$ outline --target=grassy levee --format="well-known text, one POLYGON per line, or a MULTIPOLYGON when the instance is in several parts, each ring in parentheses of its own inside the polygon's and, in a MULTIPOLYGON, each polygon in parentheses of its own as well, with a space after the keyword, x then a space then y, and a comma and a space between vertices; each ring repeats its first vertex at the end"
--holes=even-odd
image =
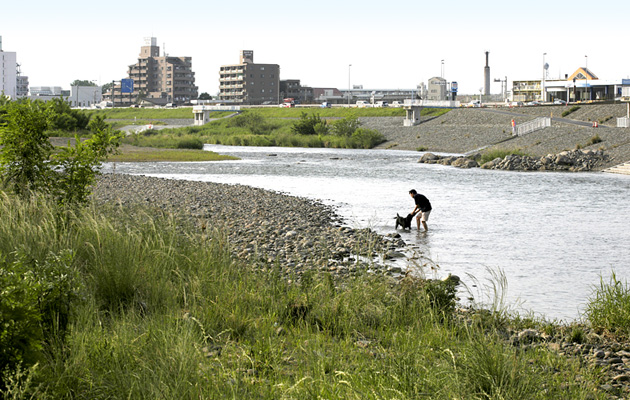
POLYGON ((12 316, 14 331, 1 337, 3 353, 3 391, 8 398, 91 399, 95 398, 172 399, 298 399, 456 399, 586 399, 605 398, 596 389, 598 377, 591 371, 542 347, 511 347, 502 341, 509 323, 525 323, 501 313, 482 312, 465 317, 456 312, 452 289, 443 283, 409 278, 398 284, 385 277, 363 272, 342 280, 314 269, 300 277, 283 278, 274 264, 248 265, 230 256, 228 240, 220 225, 200 231, 177 216, 149 208, 97 207, 65 215, 41 198, 26 203, 0 192, 0 283, 23 284, 25 290, 16 292, 3 287, 3 325, 12 316), (8 346, 17 346, 17 358, 6 360, 8 346), (21 302, 32 291, 37 301, 21 302), (28 334, 30 347, 24 348, 23 335, 28 334))

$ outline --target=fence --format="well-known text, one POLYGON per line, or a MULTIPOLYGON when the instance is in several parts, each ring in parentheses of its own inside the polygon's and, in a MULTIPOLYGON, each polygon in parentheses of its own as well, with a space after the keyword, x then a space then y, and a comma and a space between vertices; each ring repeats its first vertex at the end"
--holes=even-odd
POLYGON ((539 130, 546 128, 551 126, 551 117, 540 117, 531 121, 515 126, 514 135, 520 136, 539 130))
POLYGON ((622 128, 629 128, 630 126, 630 118, 626 117, 621 117, 623 118, 617 118, 617 127, 622 128))

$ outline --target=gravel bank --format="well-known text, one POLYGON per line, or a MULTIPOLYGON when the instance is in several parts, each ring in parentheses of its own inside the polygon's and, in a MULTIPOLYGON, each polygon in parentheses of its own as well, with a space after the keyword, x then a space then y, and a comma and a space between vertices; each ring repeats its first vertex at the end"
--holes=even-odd
POLYGON ((611 166, 630 161, 630 128, 616 128, 616 118, 625 116, 627 105, 623 104, 612 104, 608 105, 581 105, 580 109, 565 117, 578 121, 599 121, 600 128, 585 127, 563 122, 554 121, 551 127, 520 137, 513 138, 511 134, 511 121, 513 117, 518 125, 540 116, 561 117, 562 112, 567 110, 567 106, 549 106, 491 109, 467 108, 455 109, 439 117, 425 117, 420 125, 410 127, 403 127, 403 117, 360 118, 365 127, 379 130, 388 140, 377 147, 387 149, 415 150, 450 153, 470 153, 484 149, 518 149, 532 156, 540 157, 578 148, 594 150, 603 149, 609 157, 607 162, 598 168, 603 169, 611 166), (591 144, 592 138, 598 136, 601 141, 591 144))
POLYGON ((341 275, 351 273, 358 268, 368 266, 383 273, 396 274, 401 272, 400 268, 385 265, 381 261, 385 257, 396 255, 395 250, 405 246, 404 242, 394 237, 383 237, 368 229, 354 229, 344 226, 333 208, 317 202, 280 193, 241 185, 163 179, 151 177, 114 174, 105 174, 100 176, 93 194, 97 202, 126 205, 142 204, 166 212, 173 212, 190 219, 200 229, 224 228, 227 233, 232 253, 240 259, 259 264, 277 263, 286 273, 293 272, 299 275, 309 268, 316 268, 341 275), (365 263, 356 262, 357 254, 365 257, 365 263))

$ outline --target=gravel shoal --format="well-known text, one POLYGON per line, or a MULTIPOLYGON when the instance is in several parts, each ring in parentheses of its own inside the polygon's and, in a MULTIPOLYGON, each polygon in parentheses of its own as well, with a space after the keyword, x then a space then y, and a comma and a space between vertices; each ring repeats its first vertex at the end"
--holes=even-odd
POLYGON ((601 165, 600 169, 630 161, 630 128, 616 128, 617 118, 625 116, 627 111, 626 104, 595 105, 582 105, 578 110, 565 117, 578 121, 598 121, 601 127, 595 128, 554 121, 551 127, 520 137, 511 137, 511 119, 515 119, 517 125, 541 116, 561 117, 562 113, 567 110, 567 106, 547 106, 492 109, 467 108, 455 109, 439 117, 423 117, 420 124, 412 127, 403 127, 403 117, 360 118, 365 127, 378 130, 388 139, 377 148, 389 149, 413 150, 462 154, 491 149, 518 149, 527 154, 538 157, 578 148, 595 150, 603 149, 609 157, 607 163, 601 165))
POLYGON ((358 268, 369 267, 373 270, 391 274, 400 273, 400 268, 388 267, 382 261, 387 254, 406 245, 398 238, 381 236, 368 229, 353 229, 344 225, 333 208, 311 200, 247 186, 165 179, 152 177, 115 174, 105 174, 100 177, 94 189, 94 197, 97 202, 126 206, 144 205, 163 212, 175 213, 191 220, 200 231, 204 229, 210 231, 214 228, 222 229, 227 233, 231 252, 239 259, 263 265, 277 263, 287 274, 291 272, 299 275, 308 269, 315 268, 341 275, 354 272, 358 268))

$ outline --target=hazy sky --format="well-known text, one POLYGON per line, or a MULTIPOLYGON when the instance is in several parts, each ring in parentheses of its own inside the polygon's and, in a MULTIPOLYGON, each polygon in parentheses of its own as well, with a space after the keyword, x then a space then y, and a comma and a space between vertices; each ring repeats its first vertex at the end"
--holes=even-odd
MULTIPOLYGON (((215 1, 109 0, 96 2, 33 0, 28 2, 4 1, 0 8, 0 33, 5 51, 16 51, 23 75, 28 75, 31 86, 60 86, 67 89, 74 79, 93 80, 101 84, 125 78, 128 66, 136 62, 145 37, 156 37, 159 46, 172 56, 191 56, 199 92, 218 93, 219 66, 238 63, 240 49, 254 50, 254 62, 280 64, 282 79, 300 79, 303 85, 347 89, 348 83, 374 89, 409 88, 440 74, 444 59, 444 78, 459 83, 460 93, 478 93, 483 84, 484 52, 490 51, 491 79, 541 79, 544 52, 550 79, 570 74, 585 63, 601 79, 630 78, 630 52, 628 48, 630 0, 572 1, 540 0, 518 1, 421 1, 324 0, 304 2, 267 0, 215 1)), ((501 83, 492 83, 492 93, 500 93, 501 83)))

